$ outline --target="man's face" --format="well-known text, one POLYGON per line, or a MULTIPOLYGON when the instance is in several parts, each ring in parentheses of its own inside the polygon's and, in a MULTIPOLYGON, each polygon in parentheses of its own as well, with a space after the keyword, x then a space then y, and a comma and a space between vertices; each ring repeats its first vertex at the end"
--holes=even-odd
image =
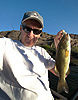
MULTIPOLYGON (((23 30, 23 26, 21 24, 20 26, 21 36, 21 40, 22 44, 23 44, 28 47, 30 47, 34 45, 35 45, 35 44, 40 36, 40 34, 36 35, 32 32, 34 31, 32 30, 29 32, 25 32, 27 31, 23 30)), ((35 29, 42 30, 42 28, 40 28, 40 25, 37 21, 33 20, 28 20, 24 22, 23 21, 23 25, 32 29, 35 29)))

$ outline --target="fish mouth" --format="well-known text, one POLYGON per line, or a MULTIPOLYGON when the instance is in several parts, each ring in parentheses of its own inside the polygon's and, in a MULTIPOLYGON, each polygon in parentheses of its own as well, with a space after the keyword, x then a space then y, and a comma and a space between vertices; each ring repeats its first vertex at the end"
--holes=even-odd
POLYGON ((65 35, 63 36, 66 41, 69 41, 70 39, 70 37, 68 33, 67 34, 63 34, 65 35))
POLYGON ((69 34, 67 32, 66 36, 69 37, 69 34))
POLYGON ((70 37, 68 33, 66 34, 67 40, 70 40, 70 37))

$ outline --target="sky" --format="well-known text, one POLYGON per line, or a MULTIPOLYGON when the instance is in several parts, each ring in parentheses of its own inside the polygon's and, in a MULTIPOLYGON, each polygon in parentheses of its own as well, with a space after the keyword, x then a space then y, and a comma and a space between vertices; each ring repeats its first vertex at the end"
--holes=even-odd
POLYGON ((47 32, 48 34, 52 34, 56 35, 59 31, 63 29, 64 30, 68 33, 71 34, 71 33, 76 34, 78 34, 78 0, 0 0, 0 32, 3 31, 20 30, 20 26, 22 18, 25 12, 30 11, 36 11, 43 17, 44 21, 44 27, 43 32, 47 32))

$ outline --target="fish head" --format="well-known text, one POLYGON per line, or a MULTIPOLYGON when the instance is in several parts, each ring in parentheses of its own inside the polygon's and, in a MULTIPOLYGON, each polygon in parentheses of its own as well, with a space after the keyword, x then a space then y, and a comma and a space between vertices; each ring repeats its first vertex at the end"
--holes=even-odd
POLYGON ((59 45, 63 47, 63 48, 67 48, 70 44, 70 37, 68 33, 66 35, 65 33, 59 43, 59 45))

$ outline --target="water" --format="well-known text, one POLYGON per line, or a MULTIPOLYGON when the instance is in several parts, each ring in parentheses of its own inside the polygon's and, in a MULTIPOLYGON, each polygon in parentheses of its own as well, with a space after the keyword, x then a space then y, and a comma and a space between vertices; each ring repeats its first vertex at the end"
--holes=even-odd
MULTIPOLYGON (((67 95, 65 92, 59 93, 62 95, 67 98, 71 97, 74 92, 78 87, 78 66, 70 66, 70 73, 66 79, 69 89, 69 93, 67 95)), ((57 77, 50 72, 49 73, 50 87, 52 89, 56 91, 57 91, 57 89, 58 77, 57 77)))

